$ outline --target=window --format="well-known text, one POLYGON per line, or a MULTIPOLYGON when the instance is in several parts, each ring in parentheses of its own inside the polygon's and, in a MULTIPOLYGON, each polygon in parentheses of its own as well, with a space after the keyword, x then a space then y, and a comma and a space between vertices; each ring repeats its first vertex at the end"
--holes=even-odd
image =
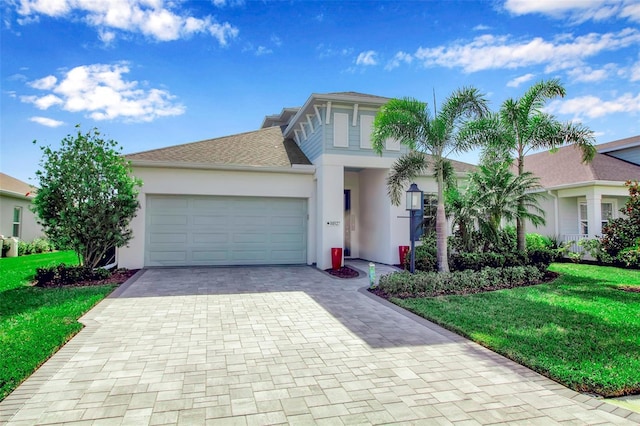
POLYGON ((606 225, 608 223, 609 219, 613 219, 614 217, 614 208, 613 203, 609 202, 603 202, 601 205, 601 218, 602 226, 606 225))
POLYGON ((581 202, 579 205, 579 230, 580 234, 587 235, 588 233, 588 223, 587 206, 586 202, 581 202))
POLYGON ((438 200, 436 193, 424 193, 423 205, 424 213, 422 226, 424 235, 430 232, 435 232, 437 208, 438 200))
MULTIPOLYGON (((579 207, 579 221, 580 233, 585 235, 589 234, 588 222, 587 203, 585 202, 580 202, 579 207)), ((597 231, 601 233, 602 226, 606 225, 609 219, 613 219, 615 210, 613 202, 601 202, 601 229, 597 231)))
POLYGON ((21 225, 22 207, 14 207, 13 217, 13 221, 12 236, 15 237, 20 238, 21 236, 21 225))

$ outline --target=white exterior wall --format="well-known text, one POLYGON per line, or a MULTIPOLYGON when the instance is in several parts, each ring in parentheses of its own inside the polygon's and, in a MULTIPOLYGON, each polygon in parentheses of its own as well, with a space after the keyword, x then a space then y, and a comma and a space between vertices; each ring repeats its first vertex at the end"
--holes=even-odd
POLYGON ((388 171, 384 169, 367 169, 359 172, 360 180, 360 258, 388 264, 396 263, 390 259, 391 221, 392 221, 390 204, 386 190, 386 179, 388 171))
POLYGON ((331 248, 343 248, 344 244, 344 223, 343 219, 344 207, 343 199, 344 181, 344 167, 340 165, 326 164, 317 164, 316 179, 317 201, 316 212, 317 222, 316 227, 318 236, 316 245, 317 267, 324 270, 332 267, 331 256, 331 248))
POLYGON ((314 182, 312 174, 276 172, 189 169, 148 167, 133 166, 133 174, 144 182, 139 195, 140 209, 131 223, 134 235, 128 246, 118 249, 118 263, 120 267, 135 269, 144 267, 145 238, 146 194, 217 195, 307 198, 309 216, 307 232, 307 242, 308 264, 315 262, 315 210, 312 209, 315 204, 314 182))
POLYGON ((539 205, 545 212, 544 216, 547 224, 537 226, 537 227, 530 222, 526 221, 525 229, 527 233, 535 233, 551 237, 559 234, 559 230, 556 224, 557 210, 559 207, 559 199, 552 194, 546 193, 546 198, 540 200, 539 205))
POLYGON ((33 200, 20 197, 14 197, 3 193, 0 197, 0 235, 7 237, 11 237, 13 232, 14 207, 21 207, 22 211, 20 239, 24 241, 30 242, 37 238, 44 236, 42 229, 37 223, 35 214, 30 209, 33 200))

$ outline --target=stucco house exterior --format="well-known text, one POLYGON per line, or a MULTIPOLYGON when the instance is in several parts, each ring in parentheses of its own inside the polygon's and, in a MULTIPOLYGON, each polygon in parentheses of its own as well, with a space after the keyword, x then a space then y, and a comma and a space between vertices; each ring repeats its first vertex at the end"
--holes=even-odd
POLYGON ((24 241, 31 241, 36 238, 44 236, 41 227, 37 224, 35 215, 30 209, 34 195, 34 188, 27 183, 0 172, 0 235, 7 237, 16 237, 24 241))
MULTIPOLYGON (((130 268, 189 265, 311 264, 323 269, 331 267, 331 248, 344 248, 344 256, 391 264, 399 263, 398 246, 409 244, 409 220, 404 206, 393 206, 387 194, 386 178, 392 164, 406 148, 389 139, 381 156, 372 151, 370 138, 374 116, 388 98, 350 92, 324 94, 312 94, 300 108, 284 108, 280 113, 265 117, 260 129, 251 132, 126 155, 132 164, 134 175, 144 181, 139 198, 141 208, 131 225, 135 235, 127 246, 118 250, 119 266, 130 268)), ((415 183, 427 193, 436 191, 435 180, 426 176, 415 183)), ((454 167, 462 179, 475 166, 455 161, 454 167)))
POLYGON ((541 204, 546 212, 546 225, 538 228, 528 225, 527 231, 558 237, 564 241, 578 241, 583 238, 594 238, 601 235, 603 225, 611 218, 616 218, 620 216, 619 208, 623 206, 628 196, 628 190, 624 185, 625 181, 640 179, 640 135, 595 146, 597 150, 592 162, 585 164, 581 162, 581 153, 577 148, 570 146, 531 155, 525 157, 525 169, 540 177, 540 182, 548 196, 541 204))

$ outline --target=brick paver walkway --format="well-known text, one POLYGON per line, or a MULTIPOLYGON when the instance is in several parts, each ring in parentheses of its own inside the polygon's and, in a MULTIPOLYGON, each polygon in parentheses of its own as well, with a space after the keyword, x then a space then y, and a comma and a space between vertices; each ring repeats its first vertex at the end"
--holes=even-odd
POLYGON ((632 424, 640 422, 640 415, 569 390, 525 368, 426 321, 415 320, 358 291, 368 279, 337 280, 309 267, 235 268, 152 269, 144 272, 134 284, 124 286, 82 318, 85 328, 0 405, 0 424, 91 424, 95 425, 196 424, 449 424, 632 424))

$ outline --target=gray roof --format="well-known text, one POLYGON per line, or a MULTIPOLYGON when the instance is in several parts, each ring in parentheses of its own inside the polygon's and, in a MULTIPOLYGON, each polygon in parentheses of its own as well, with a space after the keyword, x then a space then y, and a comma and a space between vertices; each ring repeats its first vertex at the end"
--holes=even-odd
MULTIPOLYGON (((611 156, 597 152, 594 157, 593 161, 587 164, 582 163, 582 151, 574 145, 558 148, 556 152, 548 151, 526 156, 524 166, 525 170, 531 172, 540 178, 540 182, 543 187, 548 188, 593 181, 618 181, 623 182, 629 179, 638 179, 640 175, 640 166, 623 161, 611 156)), ((599 145, 595 147, 598 151, 603 145, 599 145)))
POLYGON ((294 164, 307 165, 312 164, 293 140, 284 139, 280 127, 270 127, 259 130, 223 137, 136 153, 129 154, 124 157, 134 162, 138 161, 183 164, 194 164, 263 167, 289 167, 294 164))

